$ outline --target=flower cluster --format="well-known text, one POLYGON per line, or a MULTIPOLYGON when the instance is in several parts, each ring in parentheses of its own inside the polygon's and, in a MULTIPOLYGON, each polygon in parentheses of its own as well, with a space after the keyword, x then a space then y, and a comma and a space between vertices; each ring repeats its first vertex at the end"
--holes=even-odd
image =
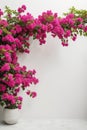
POLYGON ((87 36, 87 24, 86 26, 87 20, 87 11, 83 10, 79 11, 78 9, 78 13, 79 12, 77 16, 76 12, 77 14, 77 9, 76 11, 74 7, 74 10, 72 7, 71 10, 69 13, 65 14, 66 16, 62 18, 60 16, 59 18, 57 13, 53 13, 52 11, 43 12, 42 15, 39 15, 38 18, 40 22, 46 26, 45 28, 46 28, 48 33, 52 33, 50 34, 54 37, 58 36, 57 37, 61 40, 61 44, 64 46, 68 46, 68 39, 71 38, 74 42, 76 39, 78 34, 82 35, 87 36))
POLYGON ((40 44, 41 45, 46 43, 46 41, 47 33, 51 33, 52 37, 58 37, 61 41, 61 45, 64 46, 68 46, 68 39, 71 38, 74 42, 76 39, 78 34, 82 35, 87 36, 87 11, 83 10, 80 11, 75 9, 74 7, 70 9, 70 13, 65 13, 65 15, 63 18, 59 17, 57 13, 53 13, 50 9, 46 12, 44 12, 36 18, 34 18, 28 11, 25 15, 26 7, 25 5, 20 6, 16 12, 16 10, 12 10, 8 7, 6 6, 4 14, 0 8, 0 105, 9 108, 17 108, 21 109, 22 101, 23 97, 18 94, 21 90, 21 89, 25 91, 26 94, 33 98, 37 96, 36 92, 31 92, 30 87, 33 83, 35 86, 38 82, 38 80, 35 76, 36 71, 34 70, 27 70, 26 66, 21 67, 18 61, 17 51, 21 52, 22 53, 24 52, 29 53, 29 49, 30 45, 29 40, 32 35, 33 39, 38 39, 40 44))
POLYGON ((28 70, 27 72, 26 67, 26 66, 21 67, 19 63, 17 61, 17 56, 15 51, 13 51, 11 46, 7 44, 5 45, 0 45, 0 104, 5 107, 10 108, 17 108, 21 109, 22 99, 22 97, 18 95, 21 89, 25 90, 26 94, 31 96, 33 99, 36 95, 36 93, 35 92, 31 92, 29 86, 30 88, 31 84, 36 84, 38 83, 38 79, 35 76, 36 71, 34 70, 28 70))

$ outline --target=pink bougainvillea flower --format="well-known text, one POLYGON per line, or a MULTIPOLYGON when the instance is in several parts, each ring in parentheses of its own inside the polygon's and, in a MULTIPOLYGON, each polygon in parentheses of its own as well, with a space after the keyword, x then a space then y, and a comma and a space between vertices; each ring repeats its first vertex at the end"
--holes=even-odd
POLYGON ((18 109, 22 109, 20 108, 22 107, 20 103, 18 106, 18 109))
POLYGON ((6 86, 4 84, 0 84, 0 92, 5 92, 6 90, 6 86))
POLYGON ((11 54, 8 52, 6 52, 4 53, 5 59, 7 62, 11 62, 12 61, 11 54))
POLYGON ((2 14, 3 16, 3 12, 0 8, 0 18, 1 16, 2 14))
POLYGON ((2 30, 0 28, 0 35, 2 35, 2 30))
POLYGON ((0 18, 0 25, 4 27, 7 27, 8 25, 8 24, 7 20, 1 20, 0 18))
POLYGON ((6 36, 2 38, 2 41, 13 42, 15 41, 14 37, 10 34, 7 34, 6 36))
POLYGON ((25 93, 28 95, 30 95, 30 90, 29 90, 25 93))
POLYGON ((34 98, 38 95, 37 94, 36 92, 32 92, 31 94, 32 98, 34 98))
POLYGON ((9 63, 5 63, 1 68, 0 70, 1 72, 8 71, 10 70, 10 66, 9 63))

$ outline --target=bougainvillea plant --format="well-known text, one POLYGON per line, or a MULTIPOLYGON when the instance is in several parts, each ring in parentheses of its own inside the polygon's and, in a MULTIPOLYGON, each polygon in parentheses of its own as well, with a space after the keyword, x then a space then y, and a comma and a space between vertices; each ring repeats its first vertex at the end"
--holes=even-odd
POLYGON ((65 15, 63 18, 59 17, 57 13, 54 13, 51 11, 44 12, 36 18, 35 18, 28 12, 25 14, 26 7, 27 6, 23 5, 16 10, 12 10, 8 7, 6 5, 4 13, 0 8, 0 105, 4 107, 14 109, 12 108, 17 108, 21 109, 23 97, 19 95, 21 88, 28 95, 33 98, 37 96, 36 92, 29 90, 33 83, 35 86, 38 82, 38 80, 35 76, 36 71, 34 70, 27 70, 27 69, 26 65, 21 67, 18 61, 17 51, 21 53, 26 52, 24 53, 29 53, 29 49, 30 45, 29 41, 30 37, 33 37, 33 39, 38 39, 40 44, 41 45, 46 43, 46 41, 47 33, 51 33, 52 37, 58 37, 61 41, 61 45, 64 46, 68 46, 68 39, 71 38, 74 42, 76 39, 78 34, 82 35, 87 36, 87 11, 85 10, 77 10, 73 7, 71 8, 69 12, 64 14, 65 15))

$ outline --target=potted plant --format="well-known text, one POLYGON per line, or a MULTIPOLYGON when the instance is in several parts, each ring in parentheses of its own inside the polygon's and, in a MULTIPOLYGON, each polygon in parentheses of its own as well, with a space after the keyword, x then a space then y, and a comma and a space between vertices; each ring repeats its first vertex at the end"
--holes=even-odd
POLYGON ((36 71, 34 70, 28 70, 27 72, 26 67, 27 66, 20 67, 20 66, 17 62, 16 52, 13 51, 11 47, 12 46, 10 46, 6 44, 7 45, 0 45, 0 105, 4 107, 5 108, 4 110, 5 114, 4 115, 4 119, 6 122, 11 124, 12 123, 16 123, 17 119, 17 115, 19 114, 15 114, 14 116, 12 116, 11 115, 13 110, 13 113, 19 109, 21 109, 22 101, 23 97, 19 95, 20 89, 25 90, 25 93, 29 95, 30 95, 30 97, 34 98, 36 96, 36 92, 31 92, 30 89, 30 85, 32 84, 36 84, 38 83, 38 79, 35 76, 36 71), (11 109, 11 114, 8 113, 9 109, 11 109), (12 117, 15 119, 13 120, 12 121, 12 117), (15 117, 16 116, 16 119, 15 117), (10 118, 7 118, 8 117, 10 118))
POLYGON ((39 18, 34 18, 29 12, 25 14, 26 7, 27 6, 23 5, 16 11, 17 10, 12 10, 8 7, 6 6, 4 13, 0 9, 0 105, 4 107, 4 121, 7 123, 12 124, 16 123, 18 114, 15 114, 15 112, 18 112, 18 109, 21 109, 23 97, 20 94, 21 88, 28 95, 33 98, 37 96, 36 92, 32 92, 30 89, 31 84, 37 85, 36 84, 38 83, 38 79, 35 76, 36 71, 34 70, 27 70, 26 66, 21 67, 19 63, 18 64, 18 59, 17 52, 24 53, 22 52, 29 53, 29 49, 30 45, 29 41, 30 37, 33 37, 33 39, 38 39, 40 43, 40 45, 47 43, 46 42, 47 33, 51 33, 52 36, 55 37, 57 36, 61 41, 62 46, 68 46, 68 38, 70 38, 75 41, 77 37, 77 34, 83 35, 87 36, 87 25, 86 27, 87 19, 87 11, 84 13, 83 9, 80 13, 74 8, 71 9, 70 12, 65 14, 66 16, 62 18, 58 17, 57 13, 52 13, 52 11, 43 12, 42 14, 37 17, 39 18), (13 112, 16 116, 16 117, 12 115, 13 112), (85 18, 84 16, 85 13, 85 18))

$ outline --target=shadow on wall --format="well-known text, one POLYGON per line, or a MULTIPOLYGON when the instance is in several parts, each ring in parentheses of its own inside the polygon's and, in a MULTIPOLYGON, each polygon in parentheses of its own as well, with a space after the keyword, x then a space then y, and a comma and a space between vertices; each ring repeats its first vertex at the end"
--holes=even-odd
POLYGON ((0 121, 2 121, 2 117, 3 111, 2 107, 0 107, 0 121))

